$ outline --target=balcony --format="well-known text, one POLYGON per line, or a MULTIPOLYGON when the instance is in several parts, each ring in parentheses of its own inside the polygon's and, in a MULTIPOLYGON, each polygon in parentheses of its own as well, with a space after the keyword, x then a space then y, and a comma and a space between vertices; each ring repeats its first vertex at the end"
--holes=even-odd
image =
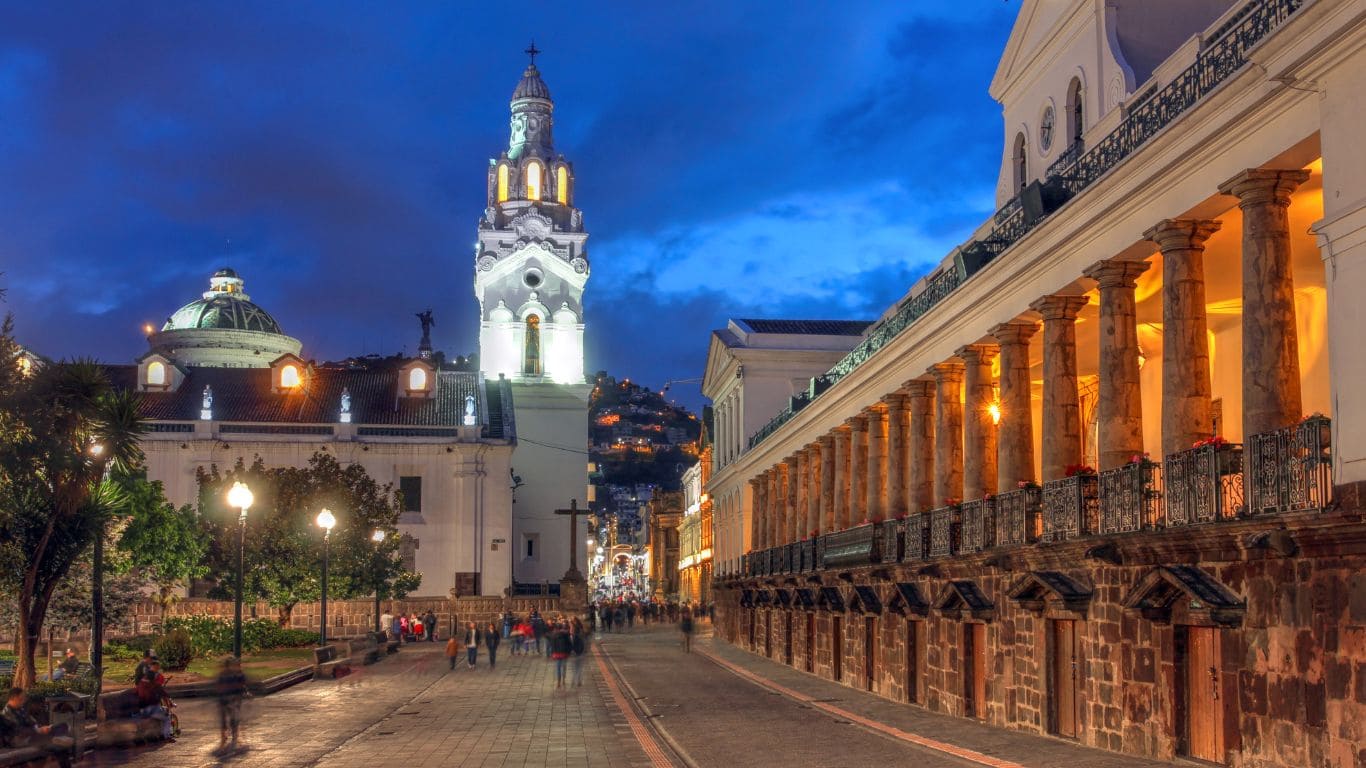
POLYGON ((806 539, 797 544, 799 554, 798 555, 800 566, 798 570, 801 572, 808 572, 816 570, 818 566, 816 559, 816 539, 806 539))
POLYGON ((995 497, 996 535, 997 546, 1015 546, 1034 543, 1040 540, 1042 533, 1042 489, 1037 485, 999 494, 995 497))
POLYGON ((1043 483, 1042 502, 1043 526, 1041 540, 1047 542, 1060 542, 1095 533, 1098 527, 1099 505, 1098 477, 1093 473, 1085 473, 1043 483))
POLYGON ((994 508, 994 498, 988 497, 962 503, 961 508, 962 527, 961 532, 961 552, 966 553, 979 552, 996 545, 996 530, 994 508))
POLYGON ((878 550, 877 524, 867 524, 828 534, 822 537, 825 543, 823 567, 828 568, 856 567, 880 562, 880 554, 878 550))
POLYGON ((1100 518, 1098 532, 1103 535, 1126 533, 1155 529, 1161 525, 1162 498, 1160 465, 1144 456, 1126 465, 1101 472, 1098 477, 1100 518))
POLYGON ((1243 445, 1217 441, 1210 441, 1187 450, 1167 456, 1163 466, 1163 475, 1166 515, 1166 525, 1174 527, 1207 523, 1234 518, 1244 513, 1243 445))
POLYGON ((946 556, 960 552, 961 521, 961 511, 959 505, 950 505, 929 511, 929 557, 939 557, 946 556))
POLYGON ((1296 425, 1271 432, 1249 436, 1246 442, 1247 455, 1248 513, 1253 515, 1320 510, 1327 508, 1331 500, 1331 421, 1326 417, 1314 415, 1296 425))
POLYGON ((910 515, 902 522, 903 534, 903 562, 911 562, 924 560, 929 557, 929 539, 930 529, 928 512, 910 515))
POLYGON ((900 563, 904 554, 904 527, 901 520, 889 520, 878 524, 880 542, 879 547, 882 563, 887 564, 900 563))

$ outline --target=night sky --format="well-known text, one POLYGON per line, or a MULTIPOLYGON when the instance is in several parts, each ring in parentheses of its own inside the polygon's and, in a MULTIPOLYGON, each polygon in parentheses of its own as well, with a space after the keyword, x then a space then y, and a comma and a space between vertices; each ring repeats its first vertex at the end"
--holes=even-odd
MULTIPOLYGON (((236 267, 250 292, 316 360, 417 349, 419 309, 436 311, 435 344, 454 356, 477 348, 472 252, 488 160, 507 145, 508 102, 532 38, 544 52, 537 62, 556 102, 556 148, 574 162, 593 270, 586 294, 588 372, 605 369, 653 385, 702 374, 709 333, 731 317, 875 318, 990 213, 1003 133, 999 108, 985 93, 1019 4, 995 2, 789 2, 769 2, 417 4, 337 3, 7 3, 0 10, 0 269, 21 342, 43 355, 128 361, 146 350, 140 326, 156 324, 207 288, 207 276, 220 265, 236 267)), ((696 385, 679 384, 670 393, 689 406, 700 403, 696 385)))

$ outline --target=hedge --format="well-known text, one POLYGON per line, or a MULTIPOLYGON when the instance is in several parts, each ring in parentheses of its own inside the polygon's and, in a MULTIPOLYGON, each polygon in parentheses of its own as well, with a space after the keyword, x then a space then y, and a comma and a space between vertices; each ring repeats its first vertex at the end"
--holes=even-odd
MULTIPOLYGON (((163 634, 179 629, 186 631, 190 637, 191 646, 196 657, 227 654, 232 652, 233 632, 233 619, 201 615, 166 618, 161 627, 163 634)), ((242 626, 243 640, 242 653, 253 653, 265 649, 287 647, 306 647, 318 644, 318 634, 310 631, 283 628, 274 620, 263 618, 243 620, 242 626)))

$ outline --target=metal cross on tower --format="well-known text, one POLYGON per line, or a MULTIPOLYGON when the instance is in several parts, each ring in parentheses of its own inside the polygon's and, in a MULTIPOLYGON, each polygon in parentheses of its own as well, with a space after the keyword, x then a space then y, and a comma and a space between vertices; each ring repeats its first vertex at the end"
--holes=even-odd
POLYGON ((536 56, 542 52, 536 48, 533 40, 528 48, 523 52, 527 53, 530 58, 531 65, 534 66, 534 60, 536 56))

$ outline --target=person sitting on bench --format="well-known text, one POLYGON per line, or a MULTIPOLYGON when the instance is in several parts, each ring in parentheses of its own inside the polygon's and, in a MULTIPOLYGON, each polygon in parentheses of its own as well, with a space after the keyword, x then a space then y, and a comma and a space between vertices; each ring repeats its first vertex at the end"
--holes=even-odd
POLYGON ((27 696, 23 688, 10 688, 5 708, 0 709, 0 747, 11 747, 15 748, 30 747, 41 749, 57 759, 62 768, 71 768, 71 756, 76 740, 69 734, 65 724, 54 726, 40 726, 27 711, 27 696))

